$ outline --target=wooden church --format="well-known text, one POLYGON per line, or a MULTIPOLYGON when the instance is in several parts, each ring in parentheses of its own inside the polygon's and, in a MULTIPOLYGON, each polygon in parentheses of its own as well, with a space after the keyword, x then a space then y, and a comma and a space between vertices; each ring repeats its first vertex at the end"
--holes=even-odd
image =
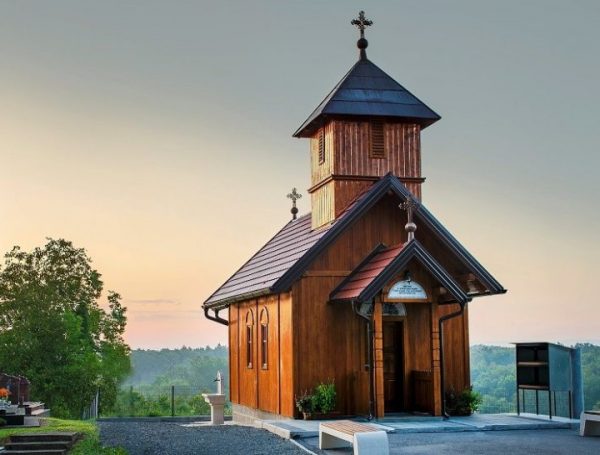
POLYGON ((396 412, 421 412, 439 416, 445 413, 444 394, 450 390, 460 391, 470 386, 468 314, 467 305, 473 298, 502 293, 506 290, 421 203, 421 132, 441 117, 367 58, 364 29, 371 24, 362 13, 352 23, 360 29, 359 60, 293 135, 310 140, 311 184, 311 213, 296 218, 295 199, 292 220, 287 224, 203 303, 206 318, 228 326, 230 398, 235 418, 299 418, 294 397, 322 382, 334 380, 338 396, 337 411, 344 415, 366 415, 378 418, 396 412))

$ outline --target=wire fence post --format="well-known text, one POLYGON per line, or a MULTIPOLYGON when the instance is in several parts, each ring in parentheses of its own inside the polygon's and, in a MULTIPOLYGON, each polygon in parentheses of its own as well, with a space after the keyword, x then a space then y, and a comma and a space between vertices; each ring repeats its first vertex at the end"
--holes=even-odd
POLYGON ((173 384, 171 387, 171 416, 174 417, 175 415, 175 387, 173 384))
POLYGON ((133 386, 134 385, 130 386, 129 398, 130 416, 133 416, 134 414, 134 403, 133 390, 133 386))

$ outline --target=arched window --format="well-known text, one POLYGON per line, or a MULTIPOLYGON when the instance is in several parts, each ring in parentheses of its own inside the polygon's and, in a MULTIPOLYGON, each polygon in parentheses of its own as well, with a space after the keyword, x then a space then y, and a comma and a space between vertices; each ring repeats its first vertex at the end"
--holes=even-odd
POLYGON ((260 315, 260 328, 261 350, 261 363, 262 369, 268 369, 268 325, 269 319, 268 312, 267 308, 262 308, 260 315))
POLYGON ((253 368, 253 337, 254 319, 254 315, 252 311, 253 310, 249 310, 246 315, 246 354, 247 368, 253 368))

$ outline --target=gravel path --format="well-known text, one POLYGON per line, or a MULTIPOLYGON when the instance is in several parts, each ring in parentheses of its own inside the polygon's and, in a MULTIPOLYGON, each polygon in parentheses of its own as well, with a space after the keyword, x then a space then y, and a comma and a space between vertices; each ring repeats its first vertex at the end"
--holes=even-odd
POLYGON ((227 425, 217 427, 205 426, 185 427, 181 423, 163 422, 137 422, 117 421, 103 422, 98 422, 102 444, 106 446, 120 446, 126 449, 130 455, 187 455, 208 454, 212 455, 247 454, 257 455, 262 454, 305 455, 307 454, 292 443, 264 430, 241 426, 227 425))

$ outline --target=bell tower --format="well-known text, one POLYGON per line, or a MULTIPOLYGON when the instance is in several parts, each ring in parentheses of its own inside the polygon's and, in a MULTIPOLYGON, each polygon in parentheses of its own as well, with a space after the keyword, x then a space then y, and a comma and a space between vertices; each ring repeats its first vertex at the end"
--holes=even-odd
POLYGON ((350 22, 360 30, 360 37, 357 43, 360 58, 349 71, 294 134, 295 138, 310 138, 311 174, 311 184, 312 228, 316 229, 334 221, 354 199, 375 181, 390 172, 401 180, 417 199, 421 199, 421 185, 424 180, 421 174, 420 138, 421 130, 442 118, 369 60, 366 55, 368 43, 364 36, 365 28, 372 25, 361 10, 358 18, 350 22))

